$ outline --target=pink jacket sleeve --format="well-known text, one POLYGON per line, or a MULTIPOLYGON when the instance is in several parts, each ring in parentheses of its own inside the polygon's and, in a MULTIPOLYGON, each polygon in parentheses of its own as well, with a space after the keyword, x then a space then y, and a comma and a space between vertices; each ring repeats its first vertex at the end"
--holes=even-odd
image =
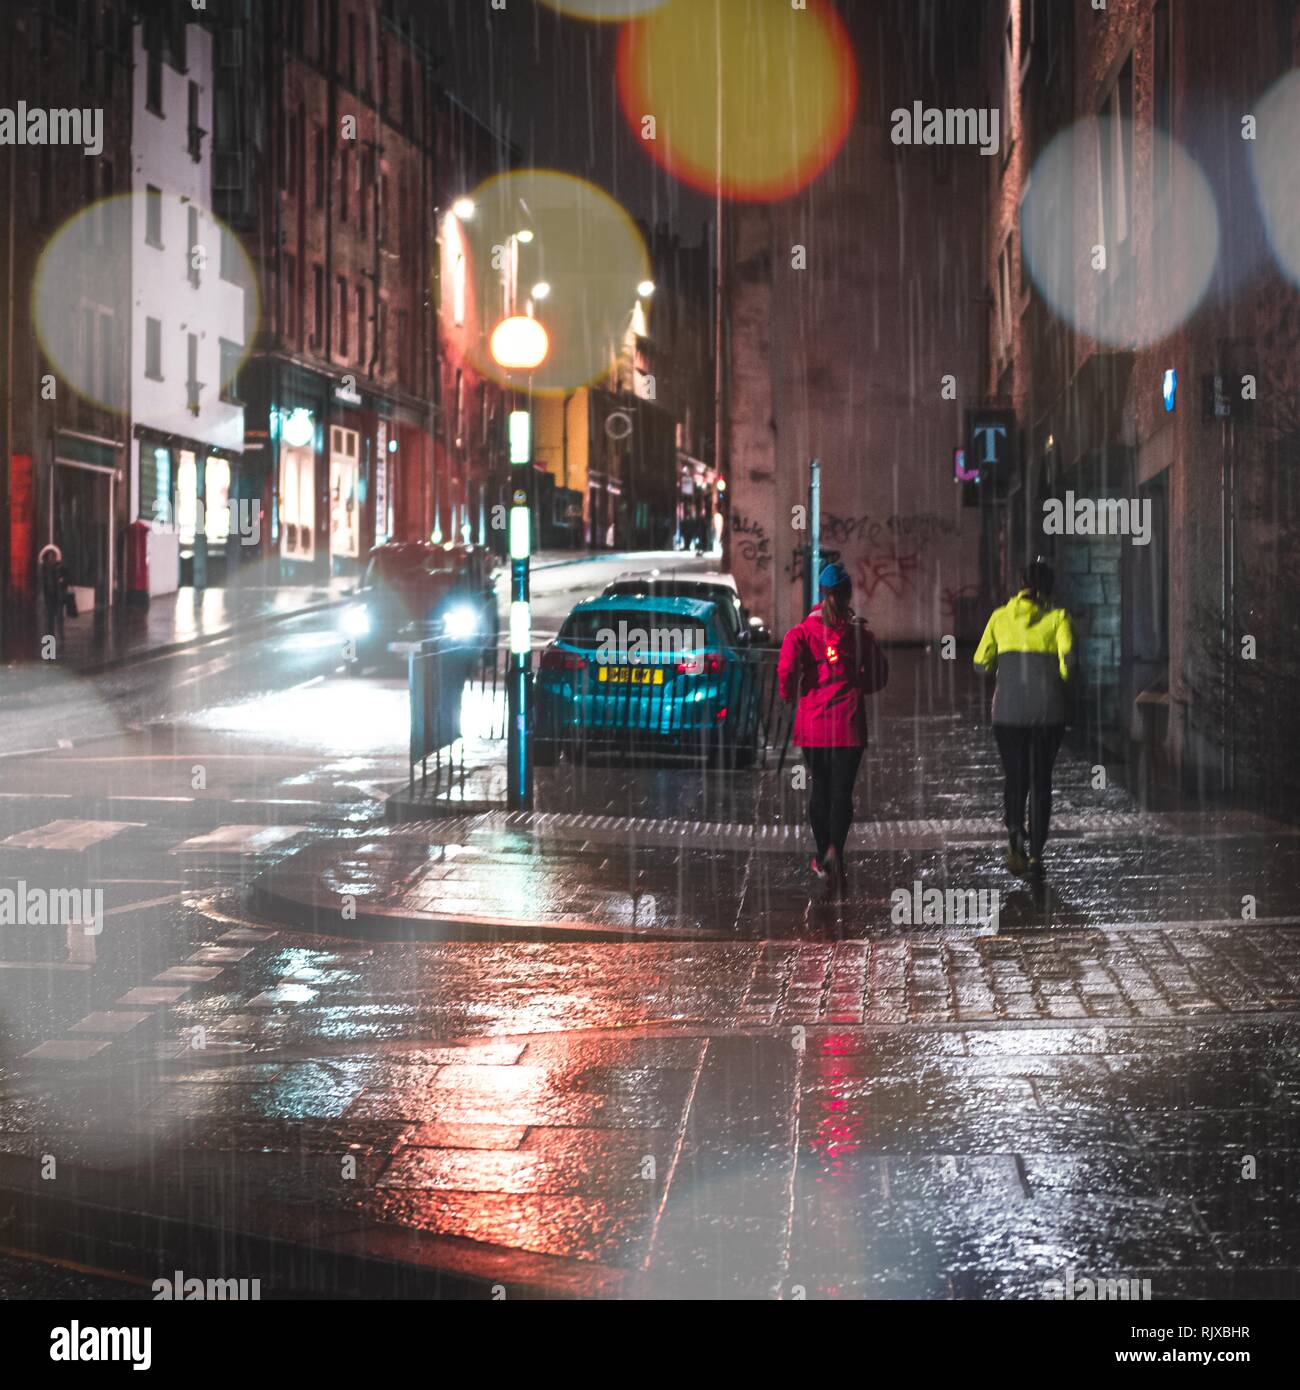
POLYGON ((806 645, 800 628, 796 626, 788 632, 783 640, 778 662, 778 681, 781 698, 788 702, 794 698, 799 677, 806 651, 806 645))

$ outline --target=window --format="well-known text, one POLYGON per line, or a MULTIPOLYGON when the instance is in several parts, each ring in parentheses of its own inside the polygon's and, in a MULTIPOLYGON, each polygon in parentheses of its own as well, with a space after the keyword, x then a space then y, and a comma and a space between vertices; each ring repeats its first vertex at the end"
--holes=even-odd
POLYGON ((300 327, 298 311, 297 270, 296 258, 291 254, 286 253, 283 258, 284 303, 283 307, 284 319, 284 332, 289 339, 296 343, 300 336, 300 327))
POLYGON ((408 327, 409 317, 407 310, 399 309, 397 313, 397 355, 396 368, 399 379, 409 383, 409 354, 410 348, 408 327))
POLYGON ((1168 139, 1159 138, 1170 135, 1172 128, 1172 33, 1170 0, 1157 0, 1153 15, 1154 40, 1153 121, 1156 137, 1154 144, 1153 172, 1154 192, 1157 203, 1168 194, 1170 186, 1171 148, 1168 139))
POLYGON ((363 23, 361 37, 361 79, 363 96, 369 99, 371 95, 372 87, 370 68, 370 36, 368 24, 363 23))
POLYGON ((339 218, 341 223, 346 223, 348 219, 349 205, 349 181, 352 172, 350 151, 345 147, 340 150, 339 163, 340 172, 339 185, 339 218))
POLYGON ((349 354, 349 324, 350 302, 347 280, 344 276, 338 276, 337 281, 338 318, 339 326, 337 352, 345 360, 349 354))
POLYGON ((145 374, 148 379, 159 381, 163 380, 161 358, 161 320, 147 317, 145 321, 145 374))
POLYGON ((186 258, 187 277, 194 288, 199 288, 201 277, 201 265, 204 258, 204 252, 200 242, 199 215, 198 209, 191 204, 187 210, 187 233, 186 258))
POLYGON ((388 91, 388 48, 387 39, 381 35, 379 41, 378 104, 381 114, 387 115, 388 91))
POLYGON ((1114 279, 1127 269, 1132 253, 1131 221, 1132 199, 1132 61, 1130 57, 1125 63, 1114 86, 1104 102, 1097 126, 1097 175, 1098 241, 1105 249, 1108 278, 1114 279))
POLYGON ((1014 57, 1012 18, 1009 13, 1002 41, 1002 74, 1000 130, 1001 134, 1002 163, 1005 169, 1014 140, 1012 124, 1015 111, 1016 71, 1014 57))
POLYGON ((161 117, 163 113, 162 59, 159 37, 155 32, 152 42, 148 48, 146 62, 146 106, 149 111, 161 117))
POLYGON ((324 128, 318 125, 314 129, 314 200, 316 208, 323 208, 325 203, 326 177, 326 138, 324 128))
POLYGON ((363 367, 367 360, 366 348, 368 333, 368 326, 366 317, 367 299, 365 287, 358 284, 356 291, 357 344, 357 360, 363 367))
POLYGON ((355 14, 348 14, 346 22, 347 43, 346 58, 346 75, 347 85, 355 91, 356 85, 356 18, 355 14))
POLYGON ((163 249, 163 190, 156 188, 150 183, 145 184, 145 240, 151 246, 156 246, 159 250, 163 249))
POLYGON ((402 125, 408 132, 412 131, 414 124, 414 95, 411 62, 405 59, 402 64, 402 125))
POLYGON ((389 241, 389 220, 390 212, 389 189, 389 180, 387 175, 380 175, 379 215, 378 238, 381 245, 387 245, 389 241))
POLYGON ((287 191, 296 196, 300 191, 298 175, 300 164, 299 156, 302 124, 299 114, 295 112, 288 118, 284 150, 283 184, 287 191))
POLYGON ((139 519, 171 524, 174 517, 174 484, 171 451, 163 446, 147 447, 142 441, 140 454, 139 519))
POLYGON ((242 284, 242 278, 239 257, 239 244, 235 234, 222 223, 219 228, 220 244, 220 264, 219 273, 221 279, 234 284, 242 284))
POLYGON ((327 58, 327 24, 328 0, 316 0, 315 11, 314 34, 316 46, 316 55, 319 62, 324 65, 327 58))
POLYGON ((363 150, 360 155, 359 162, 358 215, 360 233, 364 238, 368 233, 369 209, 373 177, 371 154, 369 150, 363 150))
POLYGON ((200 111, 200 96, 199 85, 191 80, 188 84, 188 106, 187 149, 192 161, 199 162, 201 155, 201 143, 204 132, 199 123, 200 111))
POLYGON ((109 311, 104 310, 98 314, 98 348, 101 371, 101 401, 112 409, 122 405, 118 398, 118 388, 116 326, 115 316, 109 311))
POLYGON ((240 403, 237 380, 242 359, 243 345, 221 338, 220 343, 220 397, 222 401, 235 404, 240 403))
POLYGON ((377 348, 380 376, 387 375, 388 367, 388 310, 387 301, 381 300, 379 305, 377 330, 378 334, 377 348))
POLYGON ((318 349, 322 346, 324 337, 325 292, 323 267, 317 264, 312 267, 313 287, 313 320, 312 347, 318 349))
POLYGON ((187 407, 192 414, 198 415, 200 411, 200 397, 202 384, 198 379, 198 336, 190 332, 187 336, 187 407))

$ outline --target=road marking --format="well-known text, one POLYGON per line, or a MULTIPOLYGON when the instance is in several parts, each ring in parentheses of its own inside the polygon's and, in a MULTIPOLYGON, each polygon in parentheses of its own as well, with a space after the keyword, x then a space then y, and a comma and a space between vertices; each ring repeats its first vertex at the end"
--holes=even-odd
POLYGON ((91 964, 47 961, 18 961, 0 960, 0 969, 44 971, 86 971, 92 968, 91 964))
POLYGON ((187 803, 195 801, 195 797, 185 796, 139 795, 129 795, 124 794, 107 797, 108 801, 155 802, 174 802, 187 803))
POLYGON ((17 833, 3 840, 0 844, 17 848, 71 850, 80 852, 117 835, 127 828, 142 828, 148 823, 86 820, 55 820, 45 825, 17 833))
POLYGON ((24 1055, 24 1059, 38 1059, 74 1062, 83 1061, 95 1056, 111 1045, 109 1041, 84 1039, 74 1040, 55 1040, 44 1042, 24 1055))
POLYGON ((151 1019, 154 1015, 144 1012, 104 1011, 88 1014, 71 1028, 71 1032, 119 1035, 132 1031, 141 1024, 151 1019))
POLYGON ((120 1006, 129 1006, 164 1005, 176 1003, 191 991, 189 985, 168 987, 137 986, 132 988, 114 1002, 120 1006))
POLYGON ((234 824, 221 826, 205 834, 186 840, 172 849, 171 853, 235 852, 250 853, 281 843, 308 829, 303 825, 269 826, 254 824, 234 824))
POLYGON ((102 914, 105 918, 112 916, 145 909, 171 903, 182 897, 183 893, 174 893, 160 897, 124 904, 107 910, 102 914))

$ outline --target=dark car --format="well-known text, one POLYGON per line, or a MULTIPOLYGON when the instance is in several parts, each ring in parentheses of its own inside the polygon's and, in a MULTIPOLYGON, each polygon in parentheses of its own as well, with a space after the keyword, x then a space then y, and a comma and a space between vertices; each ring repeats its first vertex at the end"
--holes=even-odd
POLYGON ((603 596, 638 596, 654 598, 690 598, 712 601, 718 605, 719 614, 735 644, 768 645, 771 637, 761 619, 751 616, 741 600, 733 577, 718 573, 695 575, 676 575, 656 572, 651 574, 621 575, 602 590, 603 596))
POLYGON ((757 690, 753 655, 737 642, 723 603, 697 598, 616 595, 587 600, 575 606, 555 639, 542 653, 536 684, 535 758, 538 766, 552 765, 561 750, 578 759, 595 747, 671 751, 708 756, 718 752, 748 766, 758 753, 757 690))
POLYGON ((346 657, 351 673, 358 674, 364 667, 404 653, 411 644, 434 638, 447 638, 466 645, 495 648, 498 636, 497 602, 493 585, 495 558, 485 547, 462 545, 436 545, 426 542, 393 542, 373 548, 354 600, 341 613, 341 629, 351 644, 346 657))

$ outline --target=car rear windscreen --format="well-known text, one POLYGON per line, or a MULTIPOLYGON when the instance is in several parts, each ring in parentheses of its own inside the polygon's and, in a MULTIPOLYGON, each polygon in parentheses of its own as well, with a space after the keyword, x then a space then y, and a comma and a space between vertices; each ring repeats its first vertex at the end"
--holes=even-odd
POLYGON ((711 641, 705 625, 679 614, 632 610, 606 610, 571 614, 560 631, 561 640, 580 646, 607 649, 611 654, 631 652, 644 656, 686 654, 702 650, 711 641))

